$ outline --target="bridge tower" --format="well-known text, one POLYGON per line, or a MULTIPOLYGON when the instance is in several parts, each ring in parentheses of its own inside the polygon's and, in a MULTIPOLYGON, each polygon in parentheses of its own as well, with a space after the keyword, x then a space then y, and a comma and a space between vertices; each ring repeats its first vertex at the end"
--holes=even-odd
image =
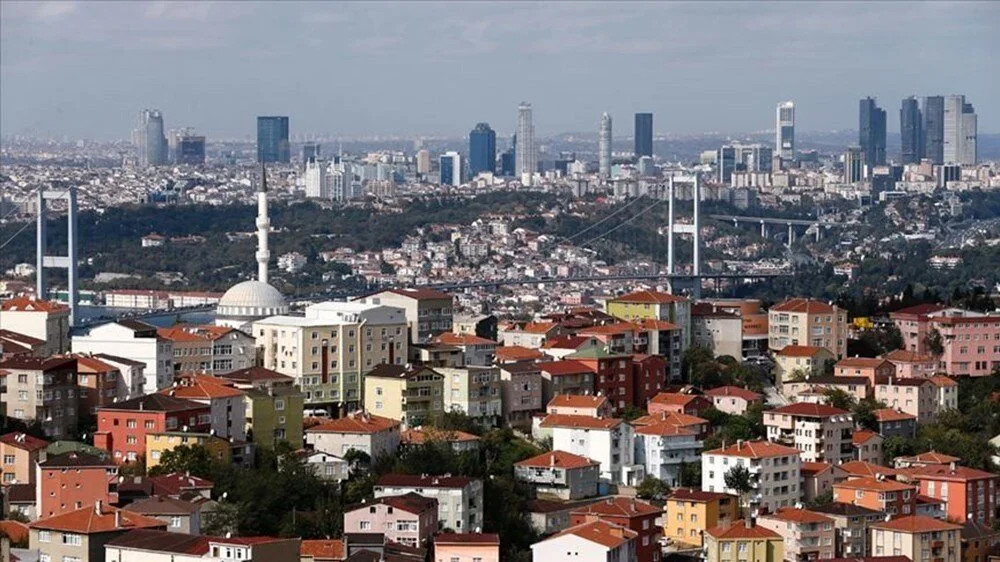
MULTIPOLYGON (((701 250, 700 227, 701 220, 700 213, 701 189, 699 176, 696 172, 692 177, 681 178, 685 183, 692 182, 693 215, 692 224, 676 224, 675 219, 675 200, 677 195, 674 176, 670 176, 668 182, 668 246, 667 267, 669 276, 675 274, 675 250, 674 234, 691 234, 693 238, 693 265, 692 270, 694 278, 694 285, 692 294, 696 299, 701 297, 701 250)), ((675 290, 672 277, 670 283, 671 291, 675 290)))
POLYGON ((68 298, 70 310, 69 322, 72 327, 77 319, 78 292, 77 275, 77 199, 76 186, 71 186, 63 190, 39 190, 36 199, 37 214, 36 237, 36 299, 46 299, 46 288, 45 269, 66 269, 68 274, 68 298), (46 215, 47 203, 51 200, 65 200, 67 204, 67 256, 51 256, 46 254, 47 246, 47 234, 46 215))

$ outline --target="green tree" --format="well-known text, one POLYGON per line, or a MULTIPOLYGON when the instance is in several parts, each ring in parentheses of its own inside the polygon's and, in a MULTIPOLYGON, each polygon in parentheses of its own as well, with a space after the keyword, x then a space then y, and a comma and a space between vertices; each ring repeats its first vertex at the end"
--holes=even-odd
POLYGON ((172 449, 163 451, 158 464, 148 471, 151 476, 175 473, 186 473, 200 478, 211 479, 215 471, 216 462, 211 453, 207 448, 201 445, 181 445, 172 449))
POLYGON ((727 488, 736 492, 740 499, 740 506, 746 506, 746 497, 752 489, 752 479, 748 468, 742 465, 735 465, 728 470, 724 475, 724 482, 727 488))
POLYGON ((856 400, 853 395, 839 388, 832 387, 825 390, 825 396, 829 405, 836 408, 847 411, 852 411, 856 404, 856 400))
POLYGON ((833 503, 833 495, 832 491, 828 491, 823 494, 817 496, 807 503, 808 507, 817 507, 827 505, 833 503))
POLYGON ((670 487, 662 480, 651 475, 647 475, 636 489, 636 495, 640 498, 650 500, 650 499, 661 500, 670 494, 670 487))
POLYGON ((224 536, 229 533, 236 534, 239 530, 239 523, 241 516, 240 509, 238 505, 234 503, 225 501, 216 502, 215 508, 205 513, 205 518, 201 525, 201 530, 203 534, 211 536, 224 536))
POLYGON ((626 406, 621 415, 623 419, 630 422, 643 416, 648 415, 646 411, 631 404, 626 406))
POLYGON ((682 463, 680 470, 680 478, 681 486, 692 488, 700 488, 702 483, 702 472, 700 462, 696 462, 692 463, 682 463))
POLYGON ((857 402, 852 410, 855 423, 860 428, 878 432, 878 424, 875 410, 885 408, 885 404, 869 397, 857 402))
POLYGON ((944 350, 943 341, 941 334, 936 328, 932 328, 925 337, 925 344, 928 350, 933 354, 937 356, 943 354, 944 350))

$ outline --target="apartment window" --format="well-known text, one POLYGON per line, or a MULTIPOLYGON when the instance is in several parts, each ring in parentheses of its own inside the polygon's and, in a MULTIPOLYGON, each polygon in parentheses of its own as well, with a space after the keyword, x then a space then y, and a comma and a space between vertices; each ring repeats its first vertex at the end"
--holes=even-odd
POLYGON ((50 532, 48 531, 39 531, 38 536, 38 541, 47 543, 50 542, 50 532))
POLYGON ((182 525, 182 517, 176 516, 172 516, 170 522, 170 527, 175 528, 180 528, 182 525))
POLYGON ((145 429, 149 430, 153 430, 155 427, 155 422, 152 420, 148 420, 144 422, 144 425, 145 429))
POLYGON ((359 527, 361 531, 370 530, 371 528, 371 522, 366 520, 364 521, 360 521, 359 523, 359 527))
POLYGON ((137 421, 134 419, 128 419, 126 423, 126 427, 129 428, 136 428, 137 426, 137 421))
POLYGON ((284 410, 285 406, 284 400, 282 399, 276 399, 275 404, 275 409, 278 410, 284 410))
POLYGON ((16 459, 15 455, 4 455, 3 459, 3 463, 6 465, 10 465, 15 464, 16 460, 16 459))
POLYGON ((78 546, 82 545, 82 536, 78 534, 67 533, 63 533, 62 538, 63 544, 74 546, 78 546))

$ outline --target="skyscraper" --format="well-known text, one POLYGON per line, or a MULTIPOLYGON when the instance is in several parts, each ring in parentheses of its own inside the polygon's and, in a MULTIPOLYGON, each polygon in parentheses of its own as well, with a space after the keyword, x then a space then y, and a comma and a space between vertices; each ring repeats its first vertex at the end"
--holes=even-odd
POLYGON ((856 183, 862 181, 864 176, 865 160, 864 162, 865 155, 864 151, 861 147, 853 146, 848 148, 844 155, 844 183, 856 183))
POLYGON ((924 106, 922 111, 924 147, 924 158, 930 159, 933 164, 942 164, 944 160, 943 152, 944 140, 944 98, 940 96, 924 97, 924 106))
POLYGON ((612 133, 612 117, 606 112, 602 114, 600 122, 598 154, 599 164, 599 174, 604 177, 610 177, 611 173, 612 133))
POLYGON ((441 185, 446 185, 459 186, 462 182, 462 166, 461 155, 457 152, 449 151, 439 157, 440 173, 440 181, 441 185))
POLYGON ((782 159, 792 160, 794 156, 794 137, 795 107, 794 102, 790 101, 778 103, 776 111, 776 143, 775 150, 782 159))
POLYGON ((634 138, 634 150, 636 157, 647 156, 652 156, 653 122, 653 113, 635 113, 634 138))
POLYGON ((416 155, 416 169, 418 174, 425 175, 430 173, 431 169, 431 159, 429 150, 424 148, 419 150, 416 155))
POLYGON ((495 132, 488 123, 478 123, 470 133, 469 138, 469 166, 471 176, 475 176, 482 172, 495 172, 496 156, 496 136, 495 132))
POLYGON ((133 142, 136 147, 138 161, 140 166, 156 166, 168 164, 168 144, 164 132, 163 114, 157 109, 144 109, 139 113, 138 125, 133 134, 133 142))
POLYGON ((176 155, 176 163, 197 166, 205 165, 205 136, 185 135, 179 138, 176 155))
POLYGON ((950 164, 974 165, 977 160, 977 117, 971 104, 965 102, 965 95, 949 95, 944 97, 943 112, 943 163, 950 164))
POLYGON ((874 98, 868 97, 861 100, 859 104, 859 143, 865 155, 865 164, 870 167, 885 165, 886 161, 886 112, 878 107, 874 98))
POLYGON ((258 162, 263 163, 279 162, 284 163, 290 162, 289 123, 288 116, 257 116, 257 148, 258 162))
POLYGON ((919 163, 923 155, 924 150, 922 130, 922 118, 918 102, 915 97, 911 96, 902 100, 900 114, 901 164, 919 163))
POLYGON ((305 142, 302 147, 302 162, 305 163, 320 159, 321 145, 317 142, 305 142))
POLYGON ((517 134, 517 143, 515 147, 515 164, 517 173, 520 177, 521 184, 529 187, 532 183, 533 177, 537 170, 537 154, 535 144, 532 110, 532 105, 523 101, 518 107, 517 134))

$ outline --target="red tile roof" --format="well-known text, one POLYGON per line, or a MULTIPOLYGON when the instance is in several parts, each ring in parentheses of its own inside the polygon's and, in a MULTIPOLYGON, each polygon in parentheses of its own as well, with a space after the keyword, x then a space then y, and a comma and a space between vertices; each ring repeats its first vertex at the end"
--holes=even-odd
POLYGON ((680 302, 689 302, 688 298, 673 295, 668 293, 648 290, 641 290, 617 297, 608 302, 635 303, 647 303, 666 304, 680 302))
POLYGON ((820 353, 825 350, 825 348, 813 346, 789 345, 777 352, 778 355, 790 357, 812 357, 820 353))
POLYGON ((401 431, 401 442, 409 444, 422 444, 429 441, 461 442, 480 441, 479 437, 473 434, 457 430, 441 430, 431 427, 418 427, 401 431))
POLYGON ((993 479, 1000 479, 1000 477, 993 473, 958 465, 953 468, 951 466, 942 464, 936 464, 927 466, 902 469, 906 474, 918 479, 941 480, 961 482, 966 482, 974 480, 993 479))
POLYGON ((910 420, 915 420, 916 416, 890 408, 874 409, 874 414, 878 422, 886 422, 910 420))
POLYGON ((783 521, 795 523, 833 523, 832 519, 823 515, 804 509, 786 507, 781 508, 770 514, 761 516, 763 518, 777 519, 783 521))
POLYGON ((200 399, 207 400, 245 396, 244 392, 229 385, 229 381, 208 375, 185 375, 175 385, 158 391, 162 395, 166 395, 182 399, 196 400, 200 399))
POLYGON ((300 555, 303 557, 310 556, 315 560, 319 561, 334 560, 343 560, 346 556, 345 546, 343 540, 339 539, 327 539, 311 540, 303 539, 300 544, 300 555))
POLYGON ((879 480, 875 478, 865 477, 860 477, 856 478, 851 478, 834 484, 834 488, 840 488, 868 490, 887 492, 912 490, 916 487, 893 480, 886 479, 884 480, 879 480))
POLYGON ((416 475, 393 473, 382 475, 378 480, 376 485, 386 487, 408 487, 431 488, 463 488, 475 480, 474 479, 462 476, 453 476, 445 475, 441 476, 429 475, 416 475))
POLYGON ((884 521, 871 524, 871 527, 881 529, 897 531, 907 533, 920 533, 940 531, 960 530, 962 526, 922 515, 912 515, 910 516, 899 517, 887 522, 884 521))
POLYGON ((194 476, 178 473, 173 473, 165 475, 149 477, 155 494, 173 496, 189 490, 210 490, 214 487, 211 481, 194 476))
POLYGON ((885 363, 890 362, 886 359, 882 358, 872 358, 854 357, 852 358, 846 358, 842 359, 835 364, 835 367, 858 368, 875 369, 880 367, 885 363))
POLYGON ((636 427, 646 425, 650 425, 664 423, 681 427, 686 427, 698 425, 707 424, 708 420, 695 416, 681 413, 671 412, 660 412, 653 414, 649 414, 633 420, 632 424, 636 427))
POLYGON ((638 426, 635 431, 637 434, 662 436, 681 435, 696 435, 696 432, 690 430, 683 427, 666 422, 660 422, 646 425, 638 426))
POLYGON ((18 448, 29 451, 34 451, 46 448, 50 444, 46 440, 35 437, 22 432, 11 432, 0 436, 0 442, 18 448))
POLYGON ((908 457, 904 457, 905 461, 932 464, 948 464, 954 462, 959 462, 963 459, 934 451, 930 451, 908 457))
POLYGON ((581 330, 577 333, 585 335, 611 335, 622 334, 628 332, 636 332, 639 328, 637 325, 630 322, 617 322, 617 323, 593 326, 581 330))
POLYGON ((662 513, 663 509, 641 500, 619 496, 609 498, 586 505, 572 511, 572 515, 583 514, 623 517, 640 517, 662 513))
POLYGON ((32 311, 49 312, 68 311, 69 307, 55 301, 37 300, 26 297, 18 297, 1 302, 0 304, 0 310, 7 311, 32 311))
POLYGON ((499 546, 500 542, 500 538, 498 534, 490 533, 438 533, 434 538, 434 544, 464 544, 487 545, 499 546))
POLYGON ((546 341, 542 346, 543 349, 570 349, 574 350, 591 341, 591 338, 583 336, 570 336, 557 336, 546 341))
POLYGON ((594 369, 586 364, 576 360, 562 360, 556 361, 540 363, 538 368, 552 376, 561 376, 585 374, 590 373, 594 373, 594 369))
POLYGON ((762 399, 762 395, 758 393, 736 386, 722 386, 705 391, 705 395, 714 397, 733 396, 742 398, 748 401, 754 401, 762 399))
POLYGON ((824 462, 801 462, 800 473, 804 475, 813 475, 820 474, 832 468, 832 464, 824 462))
POLYGON ((596 429, 610 429, 619 426, 623 420, 616 418, 598 418, 582 415, 556 414, 548 414, 541 422, 540 426, 544 428, 555 427, 596 429))
POLYGON ((899 473, 896 469, 863 461, 849 461, 838 466, 845 471, 851 476, 870 477, 874 477, 878 475, 894 476, 899 473))
POLYGON ((608 402, 606 397, 593 395, 580 395, 556 394, 548 404, 547 407, 572 408, 601 408, 608 402))
POLYGON ((747 527, 744 520, 738 520, 728 525, 718 526, 704 531, 708 534, 718 539, 725 539, 729 540, 738 539, 778 539, 782 537, 779 534, 762 526, 754 525, 747 527))
POLYGON ((703 454, 710 454, 751 458, 760 458, 780 456, 800 456, 800 451, 796 448, 761 440, 739 443, 735 443, 726 447, 704 452, 703 454))
POLYGON ((932 363, 936 362, 935 358, 931 355, 919 353, 915 351, 905 350, 900 349, 891 351, 883 356, 886 359, 893 362, 916 363, 932 363))
POLYGON ((99 507, 91 505, 78 509, 36 521, 28 526, 33 529, 51 530, 82 534, 89 534, 145 528, 166 528, 166 522, 112 506, 103 505, 99 507), (121 515, 116 518, 116 512, 121 515))
POLYGON ((232 332, 237 331, 236 329, 229 327, 210 325, 185 325, 181 324, 166 328, 157 328, 157 335, 165 339, 175 342, 204 342, 215 341, 232 332))
POLYGON ((450 332, 446 332, 432 338, 431 342, 457 346, 480 345, 500 345, 496 341, 469 334, 457 334, 450 332))
POLYGON ((345 417, 326 421, 316 426, 306 429, 307 433, 327 432, 338 433, 347 433, 370 434, 392 430, 400 426, 400 422, 396 420, 369 414, 353 413, 345 417))
POLYGON ((861 445, 865 443, 879 435, 878 433, 868 430, 854 430, 852 434, 852 443, 855 445, 861 445))
POLYGON ((501 346, 497 348, 495 353, 497 360, 503 361, 514 360, 529 360, 540 359, 544 357, 543 353, 537 349, 534 349, 521 346, 501 346))
POLYGON ((591 466, 599 466, 599 462, 586 457, 559 450, 548 452, 515 463, 515 466, 519 466, 541 468, 552 468, 575 469, 591 466))
POLYGON ((803 313, 814 314, 826 314, 834 312, 834 307, 827 303, 810 299, 796 298, 792 298, 771 307, 769 311, 778 312, 803 313))
POLYGON ((766 413, 812 417, 828 417, 832 416, 850 414, 849 412, 824 404, 819 404, 803 402, 799 402, 793 404, 765 412, 766 413))
POLYGON ((901 309, 890 313, 890 316, 897 315, 924 315, 945 310, 947 307, 941 304, 925 303, 901 309))
POLYGON ((649 402, 655 404, 684 406, 702 396, 700 395, 696 395, 676 393, 660 392, 655 395, 649 402))
POLYGON ((941 375, 936 375, 929 378, 930 381, 939 387, 954 387, 959 386, 957 382, 951 378, 941 375))
POLYGON ((29 532, 29 528, 26 524, 12 520, 0 520, 0 532, 8 537, 12 543, 19 543, 28 539, 29 532))
POLYGON ((733 499, 738 499, 737 496, 718 492, 709 492, 691 488, 678 488, 673 490, 668 499, 673 499, 686 501, 705 502, 728 498, 733 499))
POLYGON ((552 540, 567 535, 573 535, 600 545, 608 549, 613 549, 617 548, 638 536, 637 532, 600 520, 590 522, 568 528, 555 534, 543 541, 552 540))

